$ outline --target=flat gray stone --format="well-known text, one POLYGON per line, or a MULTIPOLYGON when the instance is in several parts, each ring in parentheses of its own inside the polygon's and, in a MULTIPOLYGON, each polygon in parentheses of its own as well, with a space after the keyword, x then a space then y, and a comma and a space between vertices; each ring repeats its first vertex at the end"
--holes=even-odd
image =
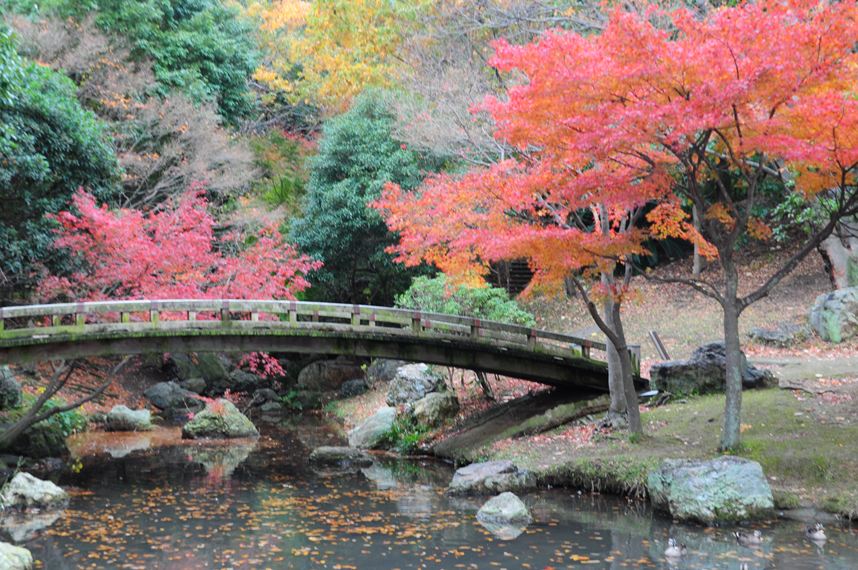
POLYGON ((535 486, 535 476, 527 470, 520 469, 509 460, 474 463, 461 468, 456 471, 448 488, 448 494, 494 494, 503 492, 529 489, 535 486))
POLYGON ((309 457, 309 462, 315 465, 327 467, 346 468, 356 467, 354 468, 368 467, 373 464, 373 460, 371 456, 362 450, 350 447, 323 446, 313 450, 309 457))

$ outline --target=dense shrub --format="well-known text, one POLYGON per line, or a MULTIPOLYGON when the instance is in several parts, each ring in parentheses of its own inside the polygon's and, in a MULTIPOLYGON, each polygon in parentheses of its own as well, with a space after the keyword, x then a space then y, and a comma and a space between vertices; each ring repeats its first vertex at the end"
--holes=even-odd
POLYGON ((396 298, 396 305, 400 307, 440 313, 481 318, 526 326, 535 326, 535 321, 533 315, 519 307, 518 303, 509 297, 505 289, 490 287, 475 288, 464 285, 451 285, 445 275, 441 274, 433 278, 421 276, 414 279, 410 288, 396 298))
POLYGON ((385 183, 392 180, 407 190, 418 186, 426 170, 439 166, 438 161, 421 156, 391 136, 393 119, 383 93, 371 90, 358 98, 350 111, 332 119, 325 125, 319 144, 319 154, 311 161, 311 172, 301 218, 295 220, 291 227, 292 240, 306 253, 324 262, 324 266, 312 280, 317 293, 324 300, 390 304, 396 295, 406 289, 417 270, 407 268, 393 261, 393 256, 384 250, 395 241, 378 212, 368 207, 368 203, 378 198, 385 183))
POLYGON ((103 30, 128 42, 135 58, 152 60, 154 73, 163 95, 173 89, 180 89, 196 103, 208 102, 216 103, 222 117, 229 123, 235 123, 253 107, 247 83, 257 64, 257 54, 250 24, 240 17, 237 9, 219 0, 142 0, 138 1, 116 0, 50 0, 42 5, 32 0, 0 0, 5 10, 34 15, 70 17, 80 20, 94 16, 96 24, 103 30))
POLYGON ((30 286, 36 262, 44 262, 56 270, 66 262, 65 256, 51 250, 53 224, 44 215, 58 212, 67 205, 72 194, 80 187, 86 187, 101 200, 109 200, 116 192, 119 171, 117 161, 102 125, 91 112, 84 110, 76 98, 75 85, 66 77, 43 66, 28 62, 17 56, 8 35, 4 34, 0 39, 0 174, 0 199, 4 207, 0 210, 0 287, 8 294, 11 289, 30 286))

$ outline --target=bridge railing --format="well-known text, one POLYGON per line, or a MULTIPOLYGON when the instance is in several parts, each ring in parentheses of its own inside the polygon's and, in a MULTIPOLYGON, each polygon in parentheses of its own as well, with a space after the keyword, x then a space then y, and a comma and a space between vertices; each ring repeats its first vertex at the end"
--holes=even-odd
MULTIPOLYGON (((606 351, 605 343, 597 341, 534 328, 466 317, 378 306, 290 301, 250 300, 218 300, 148 300, 91 302, 20 306, 0 308, 0 339, 71 334, 90 332, 109 332, 113 330, 144 330, 149 329, 172 330, 208 328, 253 329, 336 329, 416 336, 428 335, 450 340, 461 339, 522 347, 567 355, 572 351, 588 358, 593 358, 592 351, 606 351)), ((639 370, 639 349, 631 348, 635 368, 639 370)))

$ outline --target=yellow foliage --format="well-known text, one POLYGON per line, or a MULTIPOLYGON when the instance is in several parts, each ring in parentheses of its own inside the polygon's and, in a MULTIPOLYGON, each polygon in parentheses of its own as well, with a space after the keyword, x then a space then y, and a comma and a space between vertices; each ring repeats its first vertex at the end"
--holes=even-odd
POLYGON ((287 94, 295 102, 310 101, 332 111, 344 111, 353 97, 369 86, 390 86, 397 62, 394 56, 413 17, 429 3, 425 0, 408 2, 403 0, 329 0, 309 2, 302 0, 251 0, 244 8, 246 16, 259 20, 259 44, 265 54, 265 60, 253 77, 269 89, 287 94))

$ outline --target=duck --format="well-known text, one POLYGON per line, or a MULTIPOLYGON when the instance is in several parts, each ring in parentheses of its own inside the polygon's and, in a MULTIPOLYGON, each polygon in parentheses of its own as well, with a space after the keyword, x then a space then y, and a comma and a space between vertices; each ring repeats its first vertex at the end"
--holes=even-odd
POLYGON ((685 544, 678 544, 674 538, 669 538, 668 542, 668 546, 664 554, 668 558, 677 558, 683 556, 687 553, 687 549, 685 544))
POLYGON ((733 533, 739 543, 745 546, 756 546, 762 544, 763 540, 761 531, 757 530, 753 530, 753 531, 749 533, 741 531, 737 531, 733 533))
POLYGON ((823 525, 818 522, 813 525, 807 527, 805 533, 807 537, 811 540, 818 541, 824 541, 828 538, 825 533, 823 525))

